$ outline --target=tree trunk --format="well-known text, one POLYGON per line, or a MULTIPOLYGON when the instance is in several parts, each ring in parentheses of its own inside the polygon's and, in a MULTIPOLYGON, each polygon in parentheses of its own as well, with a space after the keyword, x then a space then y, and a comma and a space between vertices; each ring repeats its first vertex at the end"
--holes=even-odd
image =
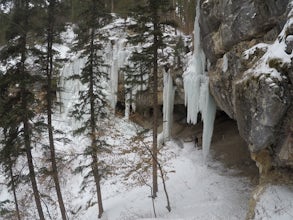
POLYGON ((29 6, 27 1, 25 1, 24 4, 24 8, 26 13, 24 16, 24 25, 23 32, 21 35, 21 53, 20 72, 22 75, 22 80, 20 85, 21 93, 21 107, 24 114, 23 113, 22 118, 24 137, 24 142, 27 158, 29 170, 29 174, 32 186, 34 196, 40 220, 45 220, 41 204, 39 192, 36 180, 36 176, 35 174, 33 160, 31 150, 31 129, 29 123, 29 118, 28 113, 29 109, 27 101, 29 92, 26 88, 27 85, 25 81, 26 77, 25 67, 26 55, 26 42, 27 38, 28 16, 28 8, 29 6))
POLYGON ((15 205, 16 212, 17 218, 19 220, 21 220, 19 208, 18 203, 16 192, 16 186, 14 178, 12 163, 12 161, 10 157, 9 158, 9 173, 11 180, 11 187, 13 194, 15 205))
MULTIPOLYGON (((23 119, 24 131, 24 136, 25 146, 28 163, 29 170, 29 174, 32 186, 34 196, 40 220, 45 220, 41 204, 39 192, 36 180, 36 176, 35 174, 32 156, 31 152, 30 133, 29 129, 29 125, 26 115, 24 121, 23 119)), ((23 107, 27 107, 26 104, 26 103, 23 99, 23 107)))
POLYGON ((52 169, 52 175, 58 200, 60 211, 62 216, 62 220, 66 220, 67 219, 66 215, 66 211, 61 191, 59 179, 58 174, 58 170, 56 160, 56 155, 55 151, 53 131, 52 120, 52 84, 53 62, 53 58, 52 47, 54 39, 53 35, 54 33, 54 16, 55 4, 55 0, 50 0, 49 4, 48 17, 48 22, 47 45, 47 66, 46 70, 47 78, 47 109, 48 131, 49 139, 50 157, 52 169))
POLYGON ((158 120, 158 38, 157 31, 159 27, 158 26, 158 16, 156 11, 153 12, 153 16, 154 22, 153 21, 154 29, 154 38, 153 61, 153 147, 152 151, 153 155, 152 165, 153 169, 153 196, 156 197, 157 195, 158 190, 157 169, 157 156, 158 150, 157 146, 158 120))
MULTIPOLYGON (((89 90, 90 100, 90 112, 91 138, 91 150, 92 164, 91 164, 95 182, 96 188, 98 207, 99 215, 98 213, 98 218, 101 218, 104 211, 103 209, 102 198, 100 183, 100 178, 98 166, 98 160, 97 155, 98 151, 96 141, 96 133, 97 129, 96 125, 95 108, 94 86, 93 60, 94 52, 94 43, 95 31, 93 26, 91 29, 91 40, 90 45, 91 49, 89 60, 90 58, 90 81, 89 86, 90 86, 89 90)), ((94 5, 95 7, 95 2, 94 5)))

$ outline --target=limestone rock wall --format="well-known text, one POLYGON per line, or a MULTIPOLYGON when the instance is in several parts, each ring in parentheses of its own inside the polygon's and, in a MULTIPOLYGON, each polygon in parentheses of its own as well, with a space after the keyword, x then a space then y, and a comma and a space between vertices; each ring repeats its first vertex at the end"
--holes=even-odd
POLYGON ((293 81, 292 61, 293 35, 293 19, 291 24, 290 20, 293 14, 291 10, 292 4, 289 4, 289 0, 252 0, 248 1, 236 0, 201 0, 201 16, 200 20, 202 44, 206 55, 211 64, 209 73, 210 79, 210 90, 219 108, 226 112, 229 116, 237 121, 239 132, 249 145, 251 152, 257 152, 266 148, 271 152, 276 165, 293 165, 292 139, 293 135, 292 105, 293 97, 292 87, 293 81))

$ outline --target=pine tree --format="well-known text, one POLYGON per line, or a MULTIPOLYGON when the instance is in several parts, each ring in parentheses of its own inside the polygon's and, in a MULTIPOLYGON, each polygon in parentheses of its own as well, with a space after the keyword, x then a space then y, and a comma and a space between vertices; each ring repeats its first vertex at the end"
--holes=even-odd
POLYGON ((76 132, 86 134, 89 138, 91 144, 86 150, 86 154, 91 156, 91 168, 95 183, 98 205, 98 218, 102 218, 103 211, 102 196, 100 183, 102 174, 102 170, 100 168, 100 162, 98 159, 98 153, 103 151, 106 145, 104 141, 99 139, 99 131, 100 129, 97 124, 102 118, 106 117, 106 113, 107 103, 104 91, 105 89, 101 82, 107 78, 107 75, 105 71, 107 66, 104 62, 102 55, 103 55, 103 38, 99 31, 99 29, 107 24, 110 20, 109 14, 105 8, 105 2, 100 0, 88 0, 83 2, 82 19, 79 19, 77 33, 78 33, 76 49, 82 51, 81 56, 87 60, 85 65, 80 75, 75 75, 70 78, 79 80, 86 86, 86 90, 80 92, 79 103, 74 106, 75 107, 72 113, 75 118, 79 120, 82 120, 83 124, 76 132))
POLYGON ((18 128, 12 128, 8 129, 6 128, 4 129, 3 130, 3 139, 1 142, 2 147, 0 154, 0 159, 1 163, 3 166, 5 174, 8 178, 9 179, 8 184, 13 194, 16 216, 18 220, 21 220, 16 190, 17 186, 17 181, 15 173, 13 168, 15 164, 15 160, 16 160, 20 153, 19 151, 17 141, 18 143, 18 128))
POLYGON ((9 76, 1 74, 0 77, 0 92, 1 90, 0 97, 0 126, 2 129, 1 139, 0 144, 1 144, 0 151, 0 163, 3 167, 4 173, 7 177, 8 181, 8 185, 12 191, 14 199, 15 209, 17 219, 19 220, 21 219, 17 196, 16 192, 17 184, 16 176, 13 168, 18 157, 20 155, 23 153, 23 149, 21 149, 21 141, 19 136, 20 130, 18 126, 20 122, 15 119, 15 113, 10 110, 12 110, 16 100, 14 96, 9 95, 9 87, 10 83, 9 76))
POLYGON ((60 2, 53 0, 49 0, 47 8, 47 22, 46 41, 47 45, 46 52, 46 71, 45 69, 47 81, 46 88, 46 99, 47 103, 46 107, 47 113, 47 122, 49 141, 50 157, 52 169, 52 175, 54 182, 61 214, 63 220, 67 219, 66 215, 66 211, 62 195, 58 174, 58 170, 57 166, 55 149, 54 138, 54 129, 52 124, 53 104, 53 92, 54 92, 52 83, 54 79, 53 78, 55 69, 54 54, 57 52, 53 48, 53 44, 56 40, 55 36, 59 33, 56 33, 56 12, 58 7, 60 7, 60 2))
MULTIPOLYGON (((158 169, 157 165, 158 157, 157 159, 158 149, 157 144, 158 122, 159 113, 158 104, 158 80, 159 58, 159 49, 163 49, 165 46, 163 34, 165 25, 176 25, 172 21, 166 18, 172 9, 171 4, 169 0, 149 0, 144 2, 144 4, 140 4, 133 9, 131 15, 134 19, 136 23, 129 27, 134 34, 129 36, 129 42, 134 45, 141 47, 140 51, 135 50, 130 59, 133 65, 126 68, 128 77, 127 78, 126 83, 130 82, 129 87, 137 87, 137 76, 143 79, 145 75, 148 75, 149 80, 148 85, 152 89, 153 99, 152 97, 153 105, 153 133, 152 154, 153 160, 152 164, 153 174, 153 195, 155 198, 158 191, 157 171, 158 169)), ((146 82, 141 80, 140 83, 144 83, 146 82)))
MULTIPOLYGON (((18 122, 17 126, 22 128, 20 133, 27 157, 29 171, 29 175, 37 208, 38 213, 41 220, 45 219, 42 208, 40 196, 38 188, 31 149, 32 149, 32 145, 31 140, 35 124, 31 122, 35 115, 36 114, 35 109, 37 105, 37 101, 34 93, 34 89, 41 78, 33 71, 36 71, 35 67, 30 66, 28 60, 28 56, 33 54, 33 50, 30 49, 29 44, 32 39, 29 38, 32 28, 31 21, 36 12, 34 7, 38 2, 26 0, 21 0, 17 1, 12 1, 14 6, 12 10, 12 16, 8 30, 6 34, 7 42, 6 46, 1 51, 1 55, 0 59, 2 63, 7 64, 7 68, 4 74, 8 77, 9 84, 7 88, 14 98, 14 103, 10 108, 11 113, 8 119, 11 123, 15 121, 18 122), (15 61, 9 64, 10 60, 15 61)), ((4 0, 0 3, 4 3, 9 1, 4 0)), ((12 128, 10 124, 6 125, 12 128)))

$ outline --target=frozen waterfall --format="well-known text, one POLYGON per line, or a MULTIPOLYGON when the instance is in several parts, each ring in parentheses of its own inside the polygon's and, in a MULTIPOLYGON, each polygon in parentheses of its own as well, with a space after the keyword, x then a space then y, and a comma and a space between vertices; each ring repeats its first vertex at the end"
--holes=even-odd
POLYGON ((202 140, 203 155, 205 162, 209 152, 210 146, 213 130, 214 118, 215 120, 216 107, 215 103, 212 97, 209 92, 209 79, 205 70, 206 66, 206 60, 204 52, 201 46, 200 35, 199 17, 200 15, 200 1, 197 1, 196 14, 194 32, 194 51, 193 56, 186 71, 183 76, 184 80, 185 101, 185 105, 187 105, 187 122, 195 124, 197 123, 197 116, 200 111, 202 116, 203 122, 203 142, 202 140))
POLYGON ((117 102, 118 85, 119 77, 119 72, 120 68, 124 66, 128 56, 129 56, 130 52, 126 49, 125 45, 126 43, 126 39, 124 38, 112 38, 111 40, 111 44, 109 44, 107 50, 105 51, 109 51, 109 53, 106 57, 106 62, 109 62, 110 70, 110 75, 109 73, 110 79, 110 84, 109 82, 110 90, 110 102, 111 106, 115 113, 115 109, 117 102))
POLYGON ((173 111, 174 103, 175 89, 173 85, 173 80, 171 74, 167 72, 165 72, 164 75, 164 80, 163 99, 163 138, 164 142, 169 140, 171 135, 171 130, 173 119, 173 111))
POLYGON ((81 73, 82 69, 85 65, 86 61, 86 58, 79 58, 75 57, 72 62, 67 63, 62 69, 60 74, 59 87, 62 88, 59 92, 57 98, 58 102, 62 103, 60 109, 61 119, 64 121, 68 121, 69 125, 71 126, 73 130, 79 127, 80 125, 75 119, 69 116, 70 111, 73 109, 75 102, 76 104, 79 100, 79 91, 83 90, 85 89, 85 85, 81 85, 83 84, 78 80, 69 80, 68 78, 73 75, 78 75, 81 73))
MULTIPOLYGON (((86 85, 82 85, 79 80, 73 80, 67 79, 73 75, 79 75, 85 65, 87 58, 81 58, 77 55, 72 57, 70 62, 66 63, 62 69, 60 74, 59 87, 62 88, 60 92, 57 95, 58 102, 63 103, 60 109, 61 117, 65 120, 69 120, 70 126, 78 126, 76 121, 72 118, 69 117, 69 113, 73 108, 74 104, 79 101, 79 91, 86 89, 86 85)), ((110 42, 106 44, 103 56, 108 66, 103 70, 108 73, 109 78, 108 85, 108 93, 107 91, 109 101, 112 108, 115 112, 115 108, 117 101, 118 86, 119 74, 119 69, 124 66, 128 56, 129 56, 129 52, 125 46, 125 38, 112 38, 110 42)))

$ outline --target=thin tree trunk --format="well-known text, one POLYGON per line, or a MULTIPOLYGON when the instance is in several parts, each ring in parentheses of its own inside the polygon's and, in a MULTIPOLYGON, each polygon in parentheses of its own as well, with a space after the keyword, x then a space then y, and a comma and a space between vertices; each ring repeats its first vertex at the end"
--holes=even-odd
POLYGON ((58 170, 56 160, 56 156, 54 143, 54 139, 52 121, 52 84, 53 62, 53 57, 52 48, 53 42, 54 22, 54 18, 55 0, 50 0, 49 4, 48 17, 48 22, 47 45, 47 66, 46 70, 47 74, 47 113, 48 127, 49 143, 52 171, 52 175, 58 200, 60 211, 62 216, 62 220, 66 220, 67 219, 66 215, 66 211, 61 191, 59 178, 58 175, 58 170))
POLYGON ((153 158, 152 162, 153 172, 153 194, 155 198, 157 195, 158 190, 157 169, 158 169, 157 164, 157 156, 158 150, 157 143, 158 123, 158 38, 157 34, 158 24, 157 12, 155 11, 153 12, 154 20, 153 24, 154 26, 154 39, 153 60, 153 146, 152 150, 153 158))
POLYGON ((26 151, 27 158, 29 170, 29 174, 32 186, 34 196, 40 220, 45 220, 41 204, 39 192, 36 180, 36 177, 34 169, 33 159, 31 151, 31 129, 29 123, 28 109, 29 109, 27 101, 29 92, 26 88, 26 82, 23 81, 26 77, 25 69, 26 51, 27 30, 28 24, 28 3, 26 0, 24 3, 24 8, 26 13, 25 16, 23 32, 21 36, 21 41, 22 39, 21 45, 22 49, 21 56, 21 61, 20 72, 22 75, 22 79, 20 88, 21 90, 21 106, 24 113, 22 116, 23 129, 24 135, 24 143, 26 151))
MULTIPOLYGON (((96 141, 96 133, 97 129, 96 125, 95 108, 94 87, 93 59, 94 53, 94 40, 95 34, 94 27, 92 27, 91 30, 91 40, 90 45, 91 49, 89 60, 90 58, 90 72, 91 70, 90 77, 89 89, 90 101, 90 111, 91 117, 90 115, 91 133, 91 145, 92 169, 94 177, 96 188, 98 207, 99 215, 98 213, 98 218, 101 218, 104 211, 103 209, 102 198, 100 183, 100 178, 98 166, 98 160, 97 155, 98 151, 96 141)), ((95 3, 94 1, 94 7, 92 8, 95 8, 95 3)))
POLYGON ((92 141, 92 145, 91 145, 93 149, 92 150, 93 152, 91 153, 92 159, 92 169, 94 174, 94 178, 96 187, 97 194, 98 210, 98 218, 101 218, 103 214, 104 211, 102 201, 102 197, 100 183, 100 178, 98 166, 97 152, 98 151, 94 150, 96 147, 96 145, 93 137, 92 141))
MULTIPOLYGON (((166 207, 169 212, 171 212, 171 208, 168 192, 167 190, 165 178, 163 174, 163 169, 161 165, 158 160, 154 158, 153 151, 148 146, 145 142, 141 142, 144 144, 145 149, 149 152, 151 156, 158 166, 160 172, 163 185, 164 190, 166 197, 167 205, 166 207)), ((146 183, 145 181, 146 185, 149 185, 146 183)))
POLYGON ((14 178, 12 163, 12 161, 10 157, 9 158, 9 173, 11 180, 11 187, 13 194, 15 205, 15 206, 17 217, 18 220, 21 220, 19 208, 18 203, 16 192, 16 186, 14 178))
MULTIPOLYGON (((32 156, 31 152, 30 133, 29 128, 29 124, 27 118, 26 116, 23 122, 24 126, 24 136, 25 146, 28 163, 29 170, 29 174, 32 186, 34 196, 40 220, 45 220, 43 212, 41 203, 40 198, 39 192, 36 180, 36 176, 35 174, 32 156)), ((25 101, 23 101, 24 103, 23 107, 27 107, 25 101)))
POLYGON ((166 186, 165 178, 163 172, 163 170, 160 163, 157 161, 157 163, 159 167, 160 172, 162 181, 165 194, 166 195, 167 205, 166 207, 169 212, 171 212, 171 207, 169 197, 166 186))

